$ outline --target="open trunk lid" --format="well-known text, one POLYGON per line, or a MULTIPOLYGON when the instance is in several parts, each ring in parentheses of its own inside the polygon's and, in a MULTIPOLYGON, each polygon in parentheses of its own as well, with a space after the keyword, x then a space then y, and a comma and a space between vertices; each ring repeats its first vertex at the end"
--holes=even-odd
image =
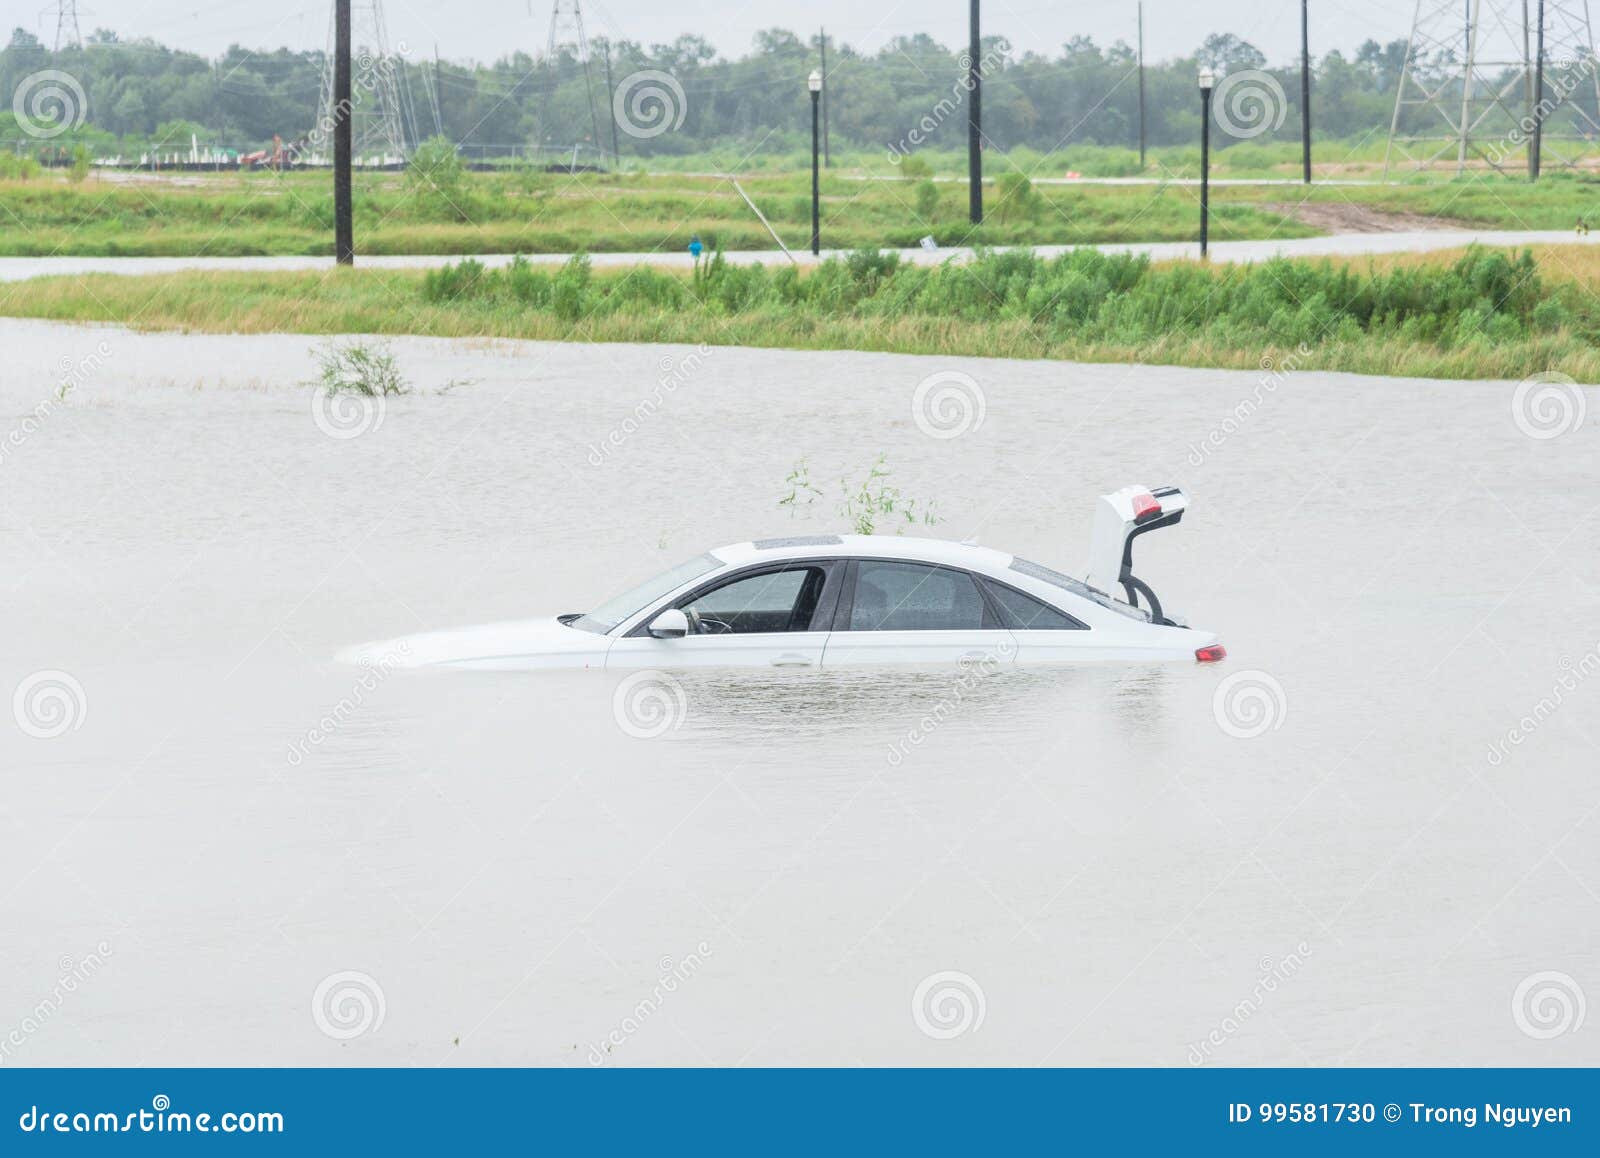
POLYGON ((1153 622, 1182 626, 1165 614, 1159 601, 1150 587, 1132 573, 1133 540, 1151 530, 1178 524, 1189 504, 1188 495, 1176 486, 1153 488, 1132 484, 1098 499, 1092 528, 1089 558, 1085 571, 1085 581, 1092 588, 1104 593, 1113 594, 1120 588, 1131 606, 1140 607, 1141 596, 1153 622))

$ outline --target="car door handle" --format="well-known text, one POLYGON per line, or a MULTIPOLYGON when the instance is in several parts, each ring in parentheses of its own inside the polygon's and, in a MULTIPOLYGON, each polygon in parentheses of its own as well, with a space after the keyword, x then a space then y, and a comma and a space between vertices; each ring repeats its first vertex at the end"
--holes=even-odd
POLYGON ((774 666, 811 666, 814 662, 809 656, 799 653, 782 653, 772 658, 769 663, 774 666))

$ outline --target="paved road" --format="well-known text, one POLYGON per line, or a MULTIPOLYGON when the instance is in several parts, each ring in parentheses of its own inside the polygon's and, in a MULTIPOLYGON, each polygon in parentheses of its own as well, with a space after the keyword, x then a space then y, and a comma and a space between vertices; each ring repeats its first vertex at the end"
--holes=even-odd
MULTIPOLYGON (((1421 230, 1389 233, 1351 233, 1293 239, 1217 242, 1210 247, 1211 259, 1222 262, 1252 262, 1277 256, 1308 257, 1434 251, 1477 243, 1490 246, 1570 244, 1600 244, 1600 234, 1580 238, 1567 231, 1509 231, 1421 230)), ((101 273, 136 275, 184 271, 295 271, 331 269, 332 258, 305 256, 257 257, 26 257, 0 258, 0 281, 17 281, 41 276, 101 273)), ((1048 257, 1076 248, 1095 248, 1106 252, 1141 253, 1162 261, 1196 257, 1198 247, 1189 241, 1088 246, 1037 246, 1034 251, 1048 257)), ((686 254, 634 252, 593 254, 590 258, 596 267, 624 267, 644 263, 686 267, 690 260, 686 254)), ((450 255, 358 256, 358 266, 387 269, 433 268, 461 259, 450 255)), ((953 258, 970 259, 973 251, 965 247, 929 251, 910 249, 897 251, 905 261, 931 265, 953 258)), ((781 251, 737 251, 726 254, 727 260, 740 264, 780 264, 789 259, 781 251)), ((559 265, 571 256, 567 254, 528 255, 529 262, 559 265)), ((510 262, 511 254, 479 255, 484 264, 495 267, 510 262)), ((806 265, 814 261, 809 253, 794 253, 793 260, 806 265)), ((839 256, 846 251, 824 250, 822 257, 839 256)))

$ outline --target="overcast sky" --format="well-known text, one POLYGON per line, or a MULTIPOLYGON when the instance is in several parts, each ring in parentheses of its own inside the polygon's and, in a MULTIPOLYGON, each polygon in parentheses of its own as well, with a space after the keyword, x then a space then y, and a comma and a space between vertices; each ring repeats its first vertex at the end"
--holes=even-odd
MULTIPOLYGON (((809 33, 820 23, 839 39, 871 52, 894 36, 926 33, 950 45, 965 39, 967 5, 959 0, 810 0, 804 4, 768 0, 602 0, 582 0, 588 32, 656 44, 689 32, 705 36, 725 55, 743 54, 757 30, 778 26, 809 33)), ((236 42, 250 47, 323 47, 332 0, 79 0, 80 24, 85 35, 94 27, 109 27, 125 38, 143 36, 210 55, 236 42)), ((518 48, 537 54, 547 39, 552 0, 521 0, 382 0, 392 42, 405 41, 410 52, 456 59, 490 60, 518 48)), ((1273 63, 1288 63, 1299 51, 1299 0, 1145 0, 1146 54, 1153 60, 1188 53, 1213 31, 1229 31, 1257 45, 1273 63)), ((1089 35, 1102 44, 1135 38, 1135 0, 984 0, 984 31, 1009 37, 1015 49, 1055 53, 1073 35, 1089 35)), ((1413 6, 1403 0, 1311 0, 1313 53, 1336 47, 1348 52, 1367 37, 1386 40, 1407 36, 1413 6)), ((5 27, 27 27, 51 45, 55 32, 54 0, 0 0, 5 27)))

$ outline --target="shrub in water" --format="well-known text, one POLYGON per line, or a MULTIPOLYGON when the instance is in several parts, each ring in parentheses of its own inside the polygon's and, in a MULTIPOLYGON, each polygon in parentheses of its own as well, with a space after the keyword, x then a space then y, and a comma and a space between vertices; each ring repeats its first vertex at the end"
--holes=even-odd
POLYGON ((321 387, 330 394, 349 392, 369 396, 406 394, 411 389, 400 373, 387 343, 366 344, 358 340, 342 342, 331 341, 312 351, 319 365, 321 387))

